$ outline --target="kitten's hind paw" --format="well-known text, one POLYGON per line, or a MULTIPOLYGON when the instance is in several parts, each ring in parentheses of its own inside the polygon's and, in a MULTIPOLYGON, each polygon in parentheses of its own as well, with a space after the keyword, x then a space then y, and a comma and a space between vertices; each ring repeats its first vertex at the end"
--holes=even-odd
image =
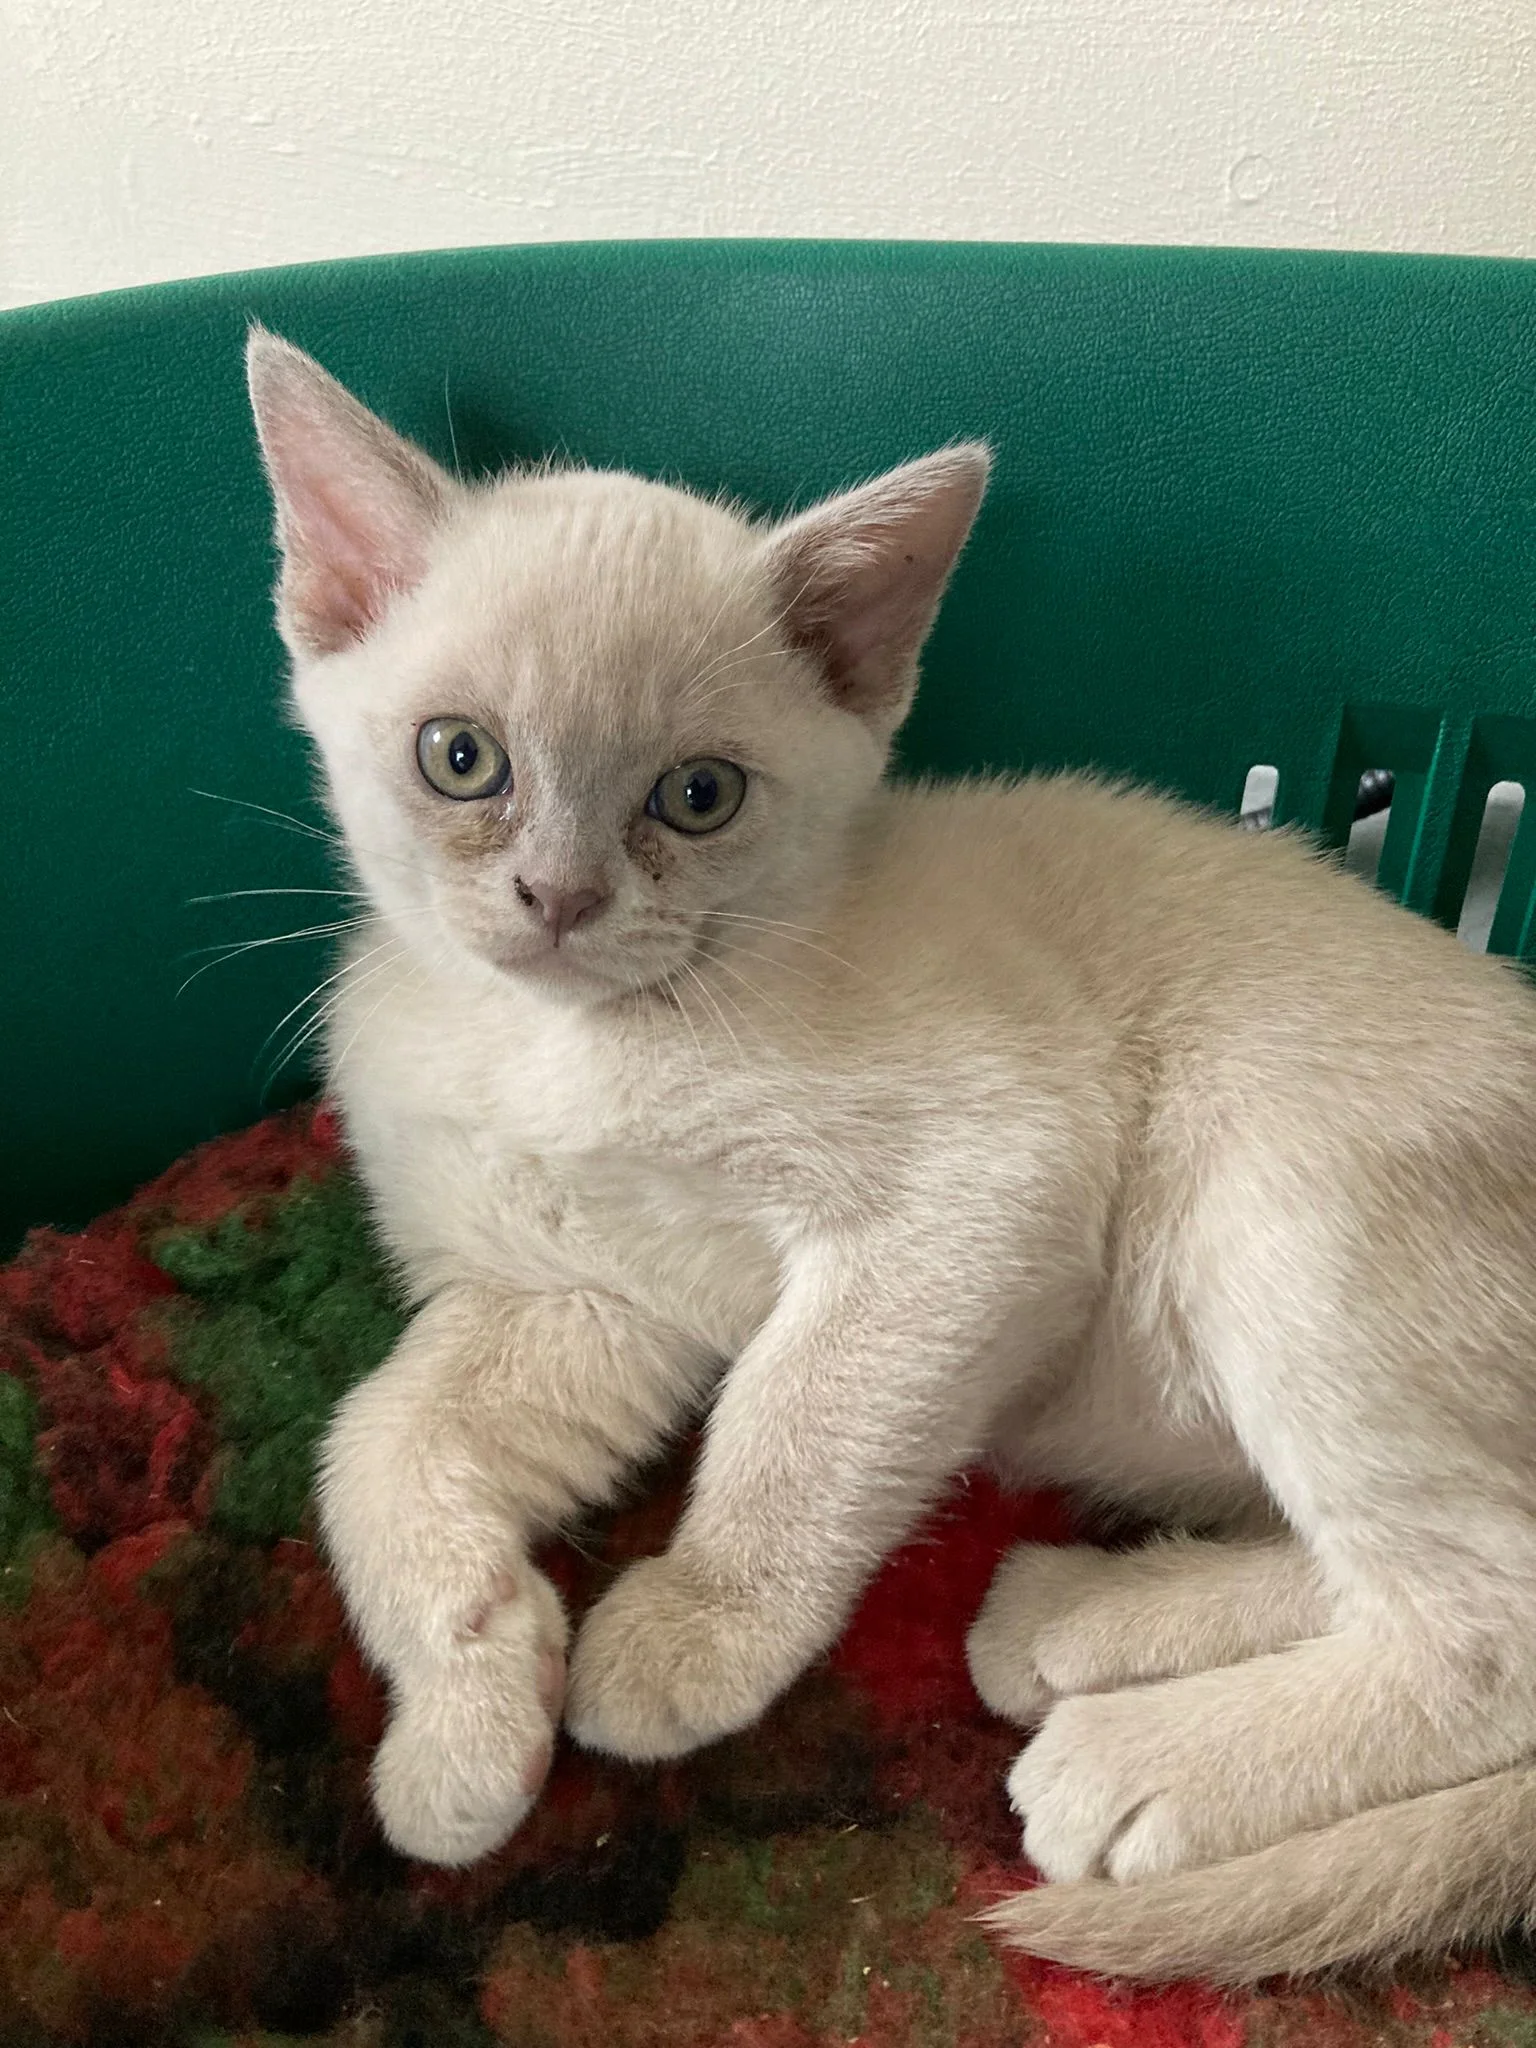
POLYGON ((1064 1692, 1092 1688, 1086 1667, 1094 1645, 1078 1646, 1071 1627, 1107 1581, 1112 1565, 1107 1553, 1093 1546, 1020 1544, 1002 1561, 967 1639, 967 1661, 976 1690, 991 1711, 1021 1726, 1037 1726, 1064 1692))

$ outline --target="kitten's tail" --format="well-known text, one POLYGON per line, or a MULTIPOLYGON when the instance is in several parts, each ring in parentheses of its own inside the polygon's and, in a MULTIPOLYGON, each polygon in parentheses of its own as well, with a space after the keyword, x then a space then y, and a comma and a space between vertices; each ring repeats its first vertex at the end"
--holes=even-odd
POLYGON ((1516 1921, 1536 1917, 1536 1767, 1523 1767, 1361 1814, 1228 1862, 1123 1885, 1099 1880, 1051 1884, 1013 1895, 982 1916, 1006 1944, 1088 1971, 1147 1980, 1199 1976, 1237 1985, 1276 1975, 1308 1975, 1349 1961, 1378 1961, 1494 1935, 1516 1921))

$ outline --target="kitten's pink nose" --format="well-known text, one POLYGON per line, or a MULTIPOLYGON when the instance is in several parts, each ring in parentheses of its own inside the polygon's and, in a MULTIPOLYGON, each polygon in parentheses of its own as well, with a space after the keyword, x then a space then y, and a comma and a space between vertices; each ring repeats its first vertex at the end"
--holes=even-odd
POLYGON ((550 883, 516 877, 514 885, 520 901, 530 908, 537 906, 542 913, 544 924, 551 934, 553 946, 558 947, 565 935, 580 922, 594 914, 608 900, 607 893, 591 889, 563 890, 550 883))

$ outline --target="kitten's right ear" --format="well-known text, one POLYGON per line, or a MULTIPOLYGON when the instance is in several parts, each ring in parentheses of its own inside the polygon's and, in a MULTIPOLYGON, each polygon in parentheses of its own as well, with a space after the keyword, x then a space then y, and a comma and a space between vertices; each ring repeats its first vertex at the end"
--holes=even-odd
POLYGON ((459 488, 436 464, 360 404, 308 355, 259 326, 251 330, 246 351, 249 390, 264 461, 275 499, 277 536, 283 559, 277 597, 280 629, 295 654, 320 655, 338 651, 363 639, 395 596, 414 587, 426 570, 432 533, 459 488))

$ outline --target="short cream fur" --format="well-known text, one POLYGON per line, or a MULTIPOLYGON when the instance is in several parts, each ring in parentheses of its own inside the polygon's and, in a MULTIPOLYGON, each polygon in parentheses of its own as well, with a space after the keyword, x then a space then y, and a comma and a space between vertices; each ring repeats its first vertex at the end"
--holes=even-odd
POLYGON ((882 778, 925 636, 984 489, 985 450, 945 449, 777 527, 628 475, 538 471, 468 488, 393 434, 296 349, 257 332, 249 372, 284 554, 278 617, 293 659, 293 694, 376 924, 352 946, 328 1029, 329 1070, 383 1235, 418 1306, 396 1354, 341 1405, 324 1448, 323 1528, 352 1618, 393 1695, 373 1787, 391 1841, 415 1857, 463 1864, 504 1841, 538 1795, 560 1713, 579 1742, 624 1758, 672 1757, 748 1723, 834 1640, 869 1574, 953 1473, 973 1461, 1206 1531, 1127 1554, 1023 1549, 1004 1562, 970 1638, 974 1680, 995 1710, 1039 1729, 1008 1781, 1028 1853, 1053 1882, 997 1908, 995 1926, 1025 1948, 1105 1971, 1251 1978, 1483 1932, 1536 1903, 1536 1009, 1519 980, 1279 835, 1248 835, 1151 795, 1067 778, 896 788, 882 778), (706 1438, 690 1503, 668 1554, 630 1570, 574 1640, 528 1548, 705 1411, 706 1438), (493 736, 512 764, 508 790, 459 803, 427 785, 415 752, 423 724, 452 714, 493 736), (746 800, 719 831, 681 833, 645 809, 659 776, 697 758, 744 769, 746 800))

